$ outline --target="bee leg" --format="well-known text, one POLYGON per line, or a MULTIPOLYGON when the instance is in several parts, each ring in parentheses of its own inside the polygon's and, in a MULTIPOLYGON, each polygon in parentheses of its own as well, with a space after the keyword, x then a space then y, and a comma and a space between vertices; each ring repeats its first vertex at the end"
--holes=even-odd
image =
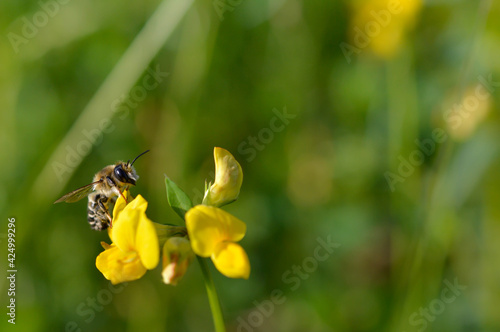
POLYGON ((109 227, 112 227, 112 219, 107 208, 105 206, 102 200, 98 200, 98 203, 103 212, 104 211, 107 218, 109 222, 109 227))
POLYGON ((108 211, 106 211, 106 215, 109 221, 109 226, 111 229, 112 225, 112 219, 108 211))
POLYGON ((128 204, 128 202, 126 198, 123 194, 121 190, 116 186, 115 188, 117 189, 124 200, 125 200, 126 204, 128 204))
POLYGON ((110 186, 114 187, 114 189, 116 189, 123 198, 125 201, 127 205, 128 203, 128 202, 126 198, 123 194, 122 192, 113 180, 108 176, 106 177, 108 182, 110 186))

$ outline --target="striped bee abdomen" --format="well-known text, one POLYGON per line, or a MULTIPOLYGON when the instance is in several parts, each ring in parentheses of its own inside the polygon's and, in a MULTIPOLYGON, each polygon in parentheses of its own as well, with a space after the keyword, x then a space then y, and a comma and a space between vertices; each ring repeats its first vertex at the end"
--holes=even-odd
POLYGON ((107 229, 109 225, 110 219, 109 212, 109 207, 110 199, 106 196, 98 192, 94 192, 88 196, 88 206, 87 210, 88 216, 88 221, 92 229, 100 231, 107 229))

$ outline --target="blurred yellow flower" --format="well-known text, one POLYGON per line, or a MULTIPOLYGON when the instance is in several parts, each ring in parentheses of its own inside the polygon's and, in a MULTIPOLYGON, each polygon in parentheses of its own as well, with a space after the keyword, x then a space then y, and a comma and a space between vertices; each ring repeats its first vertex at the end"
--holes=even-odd
POLYGON ((464 95, 460 103, 455 103, 444 112, 443 117, 446 122, 447 131, 448 131, 453 139, 457 141, 462 141, 466 140, 472 136, 480 125, 487 117, 491 108, 491 95, 487 88, 480 83, 478 83, 474 86, 469 86, 464 93, 464 95))
POLYGON ((248 257, 245 251, 240 245, 236 243, 244 237, 246 230, 246 226, 244 222, 219 208, 205 205, 197 205, 189 210, 186 214, 186 225, 194 253, 202 257, 211 257, 216 268, 224 275, 231 278, 241 278, 248 279, 250 272, 250 265, 248 257))
POLYGON ((166 284, 176 285, 179 280, 183 277, 189 265, 193 261, 194 255, 189 240, 184 237, 170 237, 163 246, 162 271, 163 282, 166 284))
POLYGON ((364 0, 360 1, 353 1, 354 14, 351 20, 351 40, 359 51, 365 47, 369 47, 373 53, 382 58, 389 58, 394 56, 399 49, 404 39, 406 32, 412 28, 422 5, 422 0, 364 0))
MULTIPOLYGON (((105 250, 96 258, 96 266, 103 275, 114 284, 139 279, 145 274, 146 270, 150 270, 156 267, 159 262, 159 244, 156 229, 152 221, 148 219, 145 212, 147 208, 147 201, 140 194, 127 204, 121 195, 116 202, 113 214, 113 224, 109 231, 110 237, 113 243, 109 245, 103 242, 102 244, 105 250)), ((130 198, 128 191, 125 195, 130 198)))
POLYGON ((223 148, 215 147, 214 150, 215 168, 216 172, 214 183, 206 190, 204 199, 203 200, 203 204, 219 207, 232 202, 238 198, 243 179, 243 173, 240 165, 233 156, 232 154, 223 148))

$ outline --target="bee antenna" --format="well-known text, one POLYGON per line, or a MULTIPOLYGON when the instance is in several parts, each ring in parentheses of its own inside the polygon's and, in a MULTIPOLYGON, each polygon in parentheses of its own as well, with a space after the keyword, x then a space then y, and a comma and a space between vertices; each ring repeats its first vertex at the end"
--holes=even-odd
POLYGON ((141 156, 150 151, 151 150, 146 150, 146 151, 138 155, 132 162, 131 164, 129 160, 128 163, 128 165, 129 163, 131 167, 137 159, 141 156))

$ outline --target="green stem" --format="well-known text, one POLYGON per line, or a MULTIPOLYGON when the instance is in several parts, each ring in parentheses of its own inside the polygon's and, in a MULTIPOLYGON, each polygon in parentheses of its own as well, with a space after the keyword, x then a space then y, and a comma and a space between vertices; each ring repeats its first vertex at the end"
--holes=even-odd
POLYGON ((207 264, 206 259, 201 257, 197 256, 198 262, 201 268, 205 282, 205 285, 211 310, 214 323, 215 331, 218 332, 226 332, 225 327, 219 300, 216 289, 207 264))

